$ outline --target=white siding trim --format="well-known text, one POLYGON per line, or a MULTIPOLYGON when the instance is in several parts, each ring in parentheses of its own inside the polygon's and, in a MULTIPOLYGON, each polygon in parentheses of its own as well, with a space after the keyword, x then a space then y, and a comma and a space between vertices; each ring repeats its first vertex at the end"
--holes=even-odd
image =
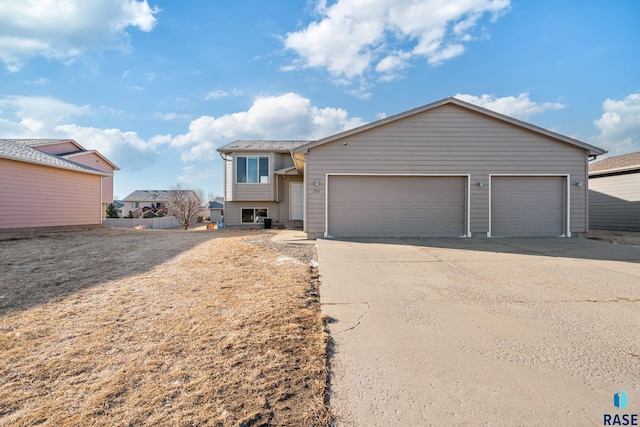
MULTIPOLYGON (((328 234, 328 215, 329 209, 328 205, 330 188, 329 187, 329 176, 369 176, 392 177, 466 177, 467 181, 466 210, 465 233, 463 234, 467 237, 471 237, 470 226, 470 180, 471 174, 401 174, 393 173, 389 174, 375 173, 325 173, 325 184, 326 188, 325 195, 325 226, 324 237, 327 238, 333 237, 328 234)), ((305 209, 306 207, 306 199, 305 201, 305 209)), ((306 196, 306 191, 304 193, 306 196)))
POLYGON ((492 177, 511 177, 509 176, 517 177, 564 177, 565 179, 567 188, 565 201, 566 205, 565 217, 566 221, 566 229, 564 235, 561 237, 571 237, 571 229, 570 218, 571 214, 570 195, 571 178, 569 174, 489 174, 489 191, 488 204, 489 220, 487 237, 492 237, 492 201, 492 177))

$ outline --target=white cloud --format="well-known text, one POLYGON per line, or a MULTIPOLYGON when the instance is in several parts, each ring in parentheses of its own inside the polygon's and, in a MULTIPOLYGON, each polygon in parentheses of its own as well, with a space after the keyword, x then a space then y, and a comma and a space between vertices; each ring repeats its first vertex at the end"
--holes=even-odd
POLYGON ((4 113, 19 119, 40 123, 42 128, 52 128, 55 124, 69 119, 73 117, 83 116, 93 114, 89 105, 78 106, 61 101, 54 98, 46 97, 8 96, 0 99, 0 116, 4 113))
POLYGON ((603 104, 603 113, 601 117, 593 122, 602 132, 594 139, 594 144, 608 150, 610 155, 617 155, 640 151, 640 93, 634 93, 629 95, 622 100, 607 99, 603 104))
MULTIPOLYGON (((138 169, 154 161, 156 157, 156 150, 159 146, 168 144, 172 139, 168 136, 157 136, 147 140, 142 139, 134 132, 128 132, 117 129, 103 129, 83 126, 73 123, 79 117, 93 115, 93 110, 89 105, 78 106, 52 98, 42 97, 5 97, 0 99, 0 134, 5 138, 69 138, 75 140, 88 149, 94 149, 98 150, 122 169, 138 169)), ((103 111, 105 107, 101 106, 99 110, 103 111)))
POLYGON ((233 89, 231 92, 220 90, 211 91, 206 95, 205 100, 213 100, 231 96, 237 97, 238 96, 242 96, 243 92, 241 90, 237 89, 233 89))
POLYGON ((25 81, 26 84, 41 85, 39 86, 50 84, 51 82, 49 79, 41 77, 41 78, 34 80, 29 80, 25 81))
POLYGON ((383 80, 392 80, 394 73, 405 68, 416 58, 424 58, 431 64, 437 64, 462 54, 465 48, 462 43, 476 39, 472 34, 482 17, 488 14, 493 20, 509 10, 510 0, 339 0, 329 6, 325 0, 319 1, 315 10, 321 18, 299 31, 288 33, 284 40, 285 47, 296 52, 299 57, 294 63, 281 69, 288 70, 299 68, 324 68, 339 82, 347 84, 373 70, 384 75, 383 80))
POLYGON ((168 138, 158 138, 148 141, 139 137, 136 132, 122 131, 119 129, 102 129, 98 128, 81 126, 76 124, 66 124, 57 126, 54 130, 56 137, 74 139, 87 148, 95 149, 108 158, 122 169, 134 170, 143 168, 153 162, 157 155, 155 148, 157 144, 168 141, 168 138))
POLYGON ((360 118, 350 118, 345 110, 333 108, 319 108, 312 105, 310 100, 294 93, 288 93, 280 96, 268 96, 256 98, 253 104, 248 110, 218 117, 202 116, 192 121, 188 133, 174 137, 170 144, 183 150, 182 158, 187 161, 217 158, 216 148, 226 143, 239 139, 283 139, 287 140, 304 139, 317 139, 364 124, 360 118))
POLYGON ((67 61, 91 50, 118 49, 124 51, 130 50, 130 37, 126 31, 127 27, 136 27, 140 30, 147 32, 152 30, 156 23, 155 15, 160 9, 150 7, 146 0, 33 0, 31 1, 7 1, 0 3, 0 58, 10 71, 17 71, 30 57, 41 56, 67 61))
POLYGON ((545 102, 541 103, 530 100, 528 93, 523 93, 516 96, 496 97, 493 95, 484 94, 478 97, 473 95, 465 94, 456 94, 455 98, 471 103, 496 112, 512 117, 523 120, 527 120, 532 116, 542 113, 548 110, 559 110, 566 106, 557 102, 545 102))

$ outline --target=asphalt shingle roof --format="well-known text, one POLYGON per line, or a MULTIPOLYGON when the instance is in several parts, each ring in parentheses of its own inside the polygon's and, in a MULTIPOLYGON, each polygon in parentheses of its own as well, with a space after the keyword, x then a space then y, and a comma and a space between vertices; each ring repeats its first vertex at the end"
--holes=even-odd
POLYGON ((293 149, 308 143, 312 141, 294 140, 238 140, 217 149, 217 151, 224 153, 236 151, 257 151, 280 152, 288 152, 293 149))
POLYGON ((210 203, 209 201, 209 205, 208 209, 222 209, 224 208, 223 204, 220 203, 215 201, 211 201, 210 203))
POLYGON ((11 141, 15 141, 25 145, 35 147, 43 145, 49 145, 64 142, 71 141, 68 139, 11 139, 11 141))
POLYGON ((121 200, 124 201, 166 201, 170 199, 170 190, 136 190, 123 199, 121 200))
MULTIPOLYGON (((104 172, 98 170, 67 159, 60 156, 49 154, 34 148, 37 145, 43 145, 30 142, 35 141, 46 141, 44 140, 26 140, 0 139, 0 158, 4 158, 13 160, 22 161, 39 164, 46 166, 54 167, 88 173, 93 173, 103 175, 109 175, 104 172)), ((54 140, 45 140, 49 142, 54 140)))
POLYGON ((595 162, 589 165, 589 174, 599 173, 603 173, 607 171, 619 171, 639 169, 640 171, 640 152, 639 152, 622 155, 609 157, 605 159, 595 162))

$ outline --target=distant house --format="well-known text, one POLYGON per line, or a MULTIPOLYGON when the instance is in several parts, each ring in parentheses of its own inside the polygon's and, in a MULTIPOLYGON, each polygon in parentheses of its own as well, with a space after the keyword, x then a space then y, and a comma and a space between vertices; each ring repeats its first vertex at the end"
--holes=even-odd
POLYGON ((124 206, 125 206, 124 202, 123 202, 119 200, 114 200, 114 202, 113 202, 118 213, 118 215, 121 219, 124 216, 123 211, 124 206))
POLYGON ((615 230, 640 231, 640 152, 611 157, 592 163, 589 167, 589 198, 590 228, 615 230))
MULTIPOLYGON (((161 210, 165 210, 166 212, 167 204, 171 198, 171 194, 173 190, 136 190, 123 199, 121 200, 124 204, 122 210, 124 216, 127 216, 130 211, 134 217, 140 217, 145 211, 150 209, 154 211, 161 210)), ((187 191, 195 194, 194 190, 178 190, 181 191, 187 191)))
POLYGON ((130 211, 135 217, 139 217, 143 212, 144 210, 153 209, 151 210, 165 209, 167 203, 170 199, 170 190, 136 190, 123 199, 124 206, 122 207, 123 215, 127 216, 130 211))
POLYGON ((218 222, 222 220, 224 212, 223 211, 224 207, 223 200, 215 200, 210 202, 209 203, 208 208, 209 210, 210 222, 218 222))
POLYGON ((113 201, 113 172, 120 169, 96 150, 87 150, 74 140, 68 139, 0 139, 0 229, 81 226, 98 226, 102 224, 105 214, 106 205, 113 201))
POLYGON ((291 221, 302 222, 303 229, 309 237, 393 236, 484 237, 520 236, 578 236, 588 232, 587 209, 587 159, 604 154, 605 150, 577 140, 454 98, 448 98, 315 141, 236 141, 217 149, 223 159, 225 187, 225 225, 252 227, 266 218, 281 226, 291 221))

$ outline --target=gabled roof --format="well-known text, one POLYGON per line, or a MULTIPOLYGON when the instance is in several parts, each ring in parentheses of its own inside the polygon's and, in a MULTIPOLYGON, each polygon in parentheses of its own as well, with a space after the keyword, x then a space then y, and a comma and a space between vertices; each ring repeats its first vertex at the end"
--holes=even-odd
POLYGON ((209 204, 208 209, 223 209, 224 207, 224 205, 220 203, 215 201, 210 201, 209 204))
POLYGON ((136 190, 123 199, 121 201, 147 201, 151 202, 158 201, 166 201, 170 199, 170 190, 136 190))
POLYGON ((79 151, 70 153, 60 154, 60 156, 68 159, 68 158, 80 155, 93 154, 97 155, 99 157, 109 165, 115 170, 121 170, 118 166, 113 163, 99 152, 95 150, 83 150, 79 151))
POLYGON ((452 97, 449 97, 433 103, 391 116, 362 126, 339 133, 328 137, 299 146, 293 149, 293 153, 303 153, 312 148, 338 140, 381 126, 449 104, 455 105, 496 119, 527 130, 588 150, 590 155, 594 156, 604 154, 605 150, 577 140, 519 120, 478 106, 452 97))
POLYGON ((19 142, 26 145, 33 147, 52 145, 69 142, 77 146, 79 150, 84 150, 84 147, 83 147, 73 139, 13 139, 13 141, 19 142))
POLYGON ((589 165, 589 175, 597 175, 609 173, 630 171, 633 170, 640 170, 640 152, 636 152, 623 155, 609 157, 605 159, 595 162, 589 165))
POLYGON ((218 148, 217 151, 221 153, 240 152, 265 152, 288 153, 295 148, 311 142, 307 140, 238 140, 218 148))
POLYGON ((0 158, 47 166, 79 172, 87 173, 105 176, 109 176, 112 174, 95 169, 73 161, 60 156, 49 154, 37 149, 37 144, 29 142, 32 141, 52 141, 50 140, 26 140, 0 139, 0 158))

